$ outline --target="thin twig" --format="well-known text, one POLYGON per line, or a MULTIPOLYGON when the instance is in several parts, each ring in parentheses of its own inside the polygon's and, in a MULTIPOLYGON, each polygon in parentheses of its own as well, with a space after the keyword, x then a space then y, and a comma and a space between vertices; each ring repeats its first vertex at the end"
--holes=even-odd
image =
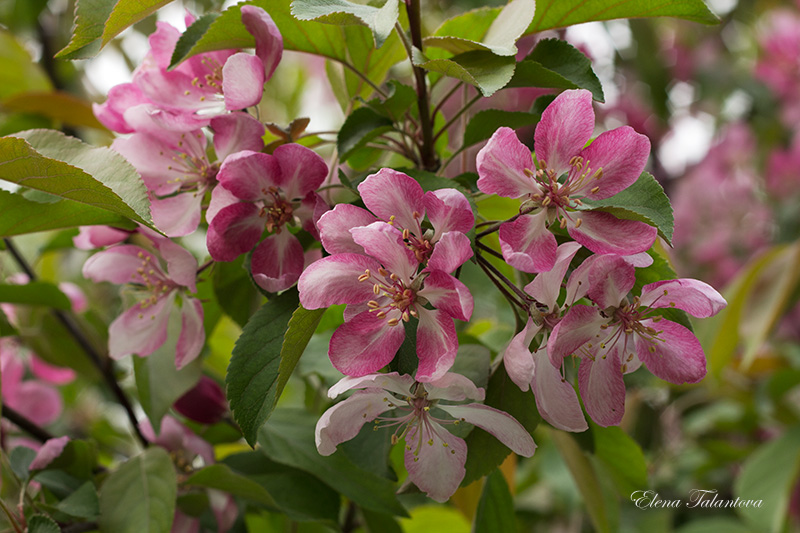
POLYGON ((15 410, 7 405, 2 405, 2 416, 39 441, 44 442, 50 439, 55 438, 53 434, 37 425, 15 410))
POLYGON ((485 261, 478 261, 478 265, 483 269, 487 276, 490 280, 498 289, 505 298, 513 305, 515 305, 523 309, 527 310, 527 307, 523 304, 500 283, 493 275, 492 271, 487 268, 485 261))
POLYGON ((464 106, 435 134, 433 138, 433 143, 458 120, 461 116, 464 113, 473 105, 482 98, 482 94, 478 94, 464 106))
POLYGON ((440 100, 436 105, 431 113, 434 118, 437 113, 446 102, 460 87, 465 83, 460 81, 454 85, 440 100))
POLYGON ((376 92, 384 98, 384 99, 388 97, 387 93, 384 91, 363 73, 359 71, 356 67, 345 61, 341 60, 336 60, 342 65, 350 70, 358 76, 364 81, 376 92))
MULTIPOLYGON (((479 264, 482 263, 491 270, 493 274, 518 296, 524 302, 528 302, 532 300, 530 296, 522 290, 517 287, 513 282, 506 277, 493 265, 478 252, 476 258, 479 264)), ((529 308, 526 304, 525 309, 529 308)))
POLYGON ((484 237, 499 230, 500 226, 506 223, 515 221, 517 219, 521 216, 529 213, 534 210, 540 206, 532 206, 521 210, 519 213, 504 221, 497 222, 487 229, 481 232, 476 235, 476 240, 484 237))

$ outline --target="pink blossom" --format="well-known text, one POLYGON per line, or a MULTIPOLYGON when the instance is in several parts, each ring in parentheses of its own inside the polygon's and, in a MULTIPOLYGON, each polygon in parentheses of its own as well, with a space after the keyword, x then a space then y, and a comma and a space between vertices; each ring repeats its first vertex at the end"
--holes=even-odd
POLYGON ((191 420, 203 424, 215 424, 221 420, 228 410, 228 406, 224 390, 212 379, 204 374, 196 385, 177 400, 173 406, 176 411, 191 420))
POLYGON ((510 265, 525 272, 542 272, 551 269, 555 261, 557 242, 547 227, 558 220, 574 240, 596 253, 636 254, 648 250, 658 234, 655 228, 638 221, 622 220, 606 212, 584 210, 581 199, 598 200, 611 197, 634 183, 644 169, 650 150, 649 140, 627 126, 604 132, 586 147, 595 126, 590 92, 585 90, 563 91, 544 112, 535 132, 536 161, 510 128, 499 128, 478 155, 478 187, 483 192, 522 200, 521 215, 515 220, 504 223, 498 231, 503 256, 510 265), (566 172, 565 181, 558 180, 566 172))
POLYGON ((477 403, 456 405, 452 403, 470 399, 480 401, 484 399, 484 390, 475 386, 470 380, 458 374, 448 373, 436 380, 426 383, 415 382, 410 376, 390 373, 366 375, 358 378, 346 377, 329 389, 328 396, 334 398, 347 390, 360 389, 350 397, 327 410, 317 423, 315 435, 318 452, 325 456, 333 454, 339 444, 355 437, 365 423, 376 421, 375 427, 397 427, 391 442, 405 441, 405 465, 411 480, 432 499, 441 502, 447 501, 458 487, 464 477, 467 446, 465 441, 444 429, 444 425, 457 425, 465 421, 486 430, 517 454, 529 457, 535 452, 536 446, 529 433, 513 417, 499 410, 477 403), (393 408, 399 411, 396 417, 379 416, 393 408), (440 416, 437 409, 444 413, 440 416))
POLYGON ((130 236, 130 232, 106 226, 81 226, 79 229, 79 234, 73 238, 73 243, 75 247, 83 250, 93 250, 99 248, 108 246, 122 242, 130 236))
POLYGON ((154 243, 161 257, 143 248, 133 245, 119 245, 97 253, 88 259, 83 267, 83 276, 96 282, 107 281, 118 284, 129 283, 135 287, 132 292, 138 302, 120 315, 109 327, 109 355, 115 360, 134 353, 140 356, 150 355, 167 341, 170 314, 174 311, 179 313, 181 326, 176 348, 176 367, 180 369, 198 356, 205 342, 205 335, 203 327, 203 309, 200 301, 188 295, 187 291, 196 292, 195 280, 197 267, 197 261, 188 251, 167 239, 159 238, 154 243))
POLYGON ((16 411, 37 425, 44 426, 53 422, 61 415, 63 408, 63 402, 59 391, 51 386, 33 379, 25 379, 26 364, 23 358, 22 348, 17 341, 11 338, 0 338, 0 389, 3 403, 16 411))

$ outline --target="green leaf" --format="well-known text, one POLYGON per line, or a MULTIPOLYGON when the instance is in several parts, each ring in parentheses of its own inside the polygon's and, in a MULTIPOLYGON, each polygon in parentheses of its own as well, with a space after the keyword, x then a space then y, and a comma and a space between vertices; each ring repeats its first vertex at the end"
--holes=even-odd
POLYGON ((398 521, 392 516, 387 514, 374 512, 366 509, 362 509, 362 516, 363 516, 367 533, 403 533, 403 530, 398 521))
POLYGON ((8 455, 9 462, 12 470, 19 480, 26 480, 30 474, 29 467, 36 455, 36 451, 26 446, 17 446, 12 449, 8 455))
POLYGON ((153 228, 149 202, 144 184, 135 169, 119 154, 106 147, 95 147, 53 130, 28 130, 9 137, 0 138, 0 178, 21 185, 112 212, 153 228))
POLYGON ((759 531, 770 532, 779 532, 784 530, 791 494, 800 474, 800 427, 794 426, 779 437, 760 446, 745 462, 739 475, 734 484, 734 494, 741 500, 761 501, 761 506, 737 506, 737 512, 759 531))
POLYGON ((295 468, 274 462, 259 451, 235 454, 227 457, 222 461, 234 471, 246 476, 266 489, 273 497, 277 505, 290 519, 298 521, 322 520, 335 525, 338 521, 341 499, 338 493, 311 474, 295 468))
POLYGON ((545 39, 539 41, 531 53, 523 60, 517 64, 513 77, 506 88, 519 87, 539 87, 563 89, 574 89, 583 88, 591 91, 595 101, 604 102, 604 96, 601 83, 592 69, 592 62, 581 52, 568 43, 558 39, 545 39))
POLYGON ((209 30, 211 25, 221 14, 212 12, 205 14, 194 21, 179 38, 175 46, 168 69, 171 69, 178 65, 182 60, 190 56, 190 52, 200 39, 204 37, 209 30))
POLYGON ((602 489, 594 468, 573 437, 568 433, 554 429, 551 434, 557 450, 561 455, 570 471, 583 499, 595 530, 602 533, 611 531, 609 520, 608 511, 605 507, 602 489))
POLYGON ((505 126, 515 129, 536 124, 540 120, 541 115, 537 113, 497 110, 498 109, 481 110, 469 119, 470 120, 465 129, 462 145, 462 149, 482 141, 490 138, 498 128, 505 126))
POLYGON ((590 210, 598 209, 612 214, 622 219, 639 220, 657 228, 659 235, 670 245, 674 229, 674 221, 672 207, 662 187, 651 174, 644 172, 635 183, 624 190, 609 198, 601 200, 584 200, 585 209, 590 210))
POLYGON ((17 335, 17 331, 9 322, 4 312, 0 308, 0 337, 11 336, 17 335))
POLYGON ((291 12, 299 21, 314 21, 337 25, 347 25, 356 24, 368 26, 373 34, 376 48, 381 48, 393 30, 399 15, 398 0, 386 0, 385 4, 380 8, 367 5, 356 4, 345 0, 294 0, 291 5, 291 12))
POLYGON ((403 84, 396 80, 390 80, 388 83, 388 98, 382 100, 377 98, 370 101, 366 104, 382 115, 393 120, 394 122, 398 122, 417 100, 417 94, 413 87, 403 84))
POLYGON ((61 529, 53 519, 46 515, 41 514, 37 514, 30 517, 28 521, 28 528, 26 531, 29 533, 60 533, 61 529))
POLYGON ((76 59, 86 59, 92 57, 98 53, 102 47, 101 39, 106 22, 111 14, 117 0, 76 0, 74 26, 71 40, 67 46, 58 52, 55 57, 61 59, 69 60, 76 59))
POLYGON ((707 518, 693 521, 675 530, 675 533, 718 533, 722 531, 729 533, 755 533, 755 531, 747 527, 737 520, 730 518, 720 517, 714 518, 707 518))
POLYGON ((173 521, 177 491, 177 479, 172 462, 167 452, 159 447, 150 447, 138 456, 131 458, 108 476, 102 486, 99 493, 100 513, 99 524, 102 531, 118 533, 169 533, 173 521))
POLYGON ((17 94, 38 91, 52 91, 52 85, 47 75, 39 64, 35 63, 28 52, 16 39, 13 34, 0 28, 0 99, 5 99, 17 94))
POLYGON ((479 50, 463 53, 448 59, 428 59, 415 48, 413 62, 415 66, 461 80, 478 88, 485 97, 490 96, 507 85, 512 78, 516 64, 514 56, 497 56, 491 52, 479 50))
POLYGON ((338 134, 337 145, 341 163, 345 162, 355 151, 364 146, 370 141, 380 135, 392 129, 393 125, 392 120, 379 114, 369 107, 362 107, 357 109, 347 117, 338 134))
POLYGON ((93 441, 89 441, 73 439, 68 442, 62 451, 60 455, 47 465, 46 470, 56 470, 61 471, 73 477, 76 481, 87 480, 92 478, 94 470, 97 464, 97 454, 96 445, 93 441))
POLYGON ((183 485, 204 487, 223 491, 235 496, 241 497, 266 506, 274 508, 278 506, 268 491, 258 483, 232 471, 229 467, 223 464, 214 464, 199 470, 183 482, 183 485))
POLYGON ((620 2, 616 0, 538 0, 535 18, 524 34, 536 33, 549 29, 566 27, 587 22, 625 18, 675 17, 707 24, 716 24, 720 21, 707 7, 702 0, 643 0, 620 2))
MULTIPOLYGON (((181 311, 177 306, 173 306, 168 319, 167 338, 163 345, 147 357, 134 357, 133 361, 136 386, 140 403, 148 418, 156 434, 160 433, 161 420, 176 400, 198 383, 202 372, 202 362, 199 358, 193 361, 180 370, 176 369, 176 349, 182 326, 182 318, 181 311)), ((185 299, 182 305, 188 305, 185 299)))
POLYGON ((231 262, 216 262, 213 267, 212 281, 214 294, 222 310, 238 324, 243 327, 258 308, 263 299, 258 291, 254 290, 254 286, 248 271, 244 266, 245 256, 243 255, 231 262))
POLYGON ((0 284, 0 302, 16 304, 46 306, 63 310, 68 310, 72 307, 69 299, 53 284, 45 282, 31 282, 24 285, 20 285, 0 284))
POLYGON ((49 203, 44 209, 42 203, 31 200, 19 194, 15 194, 0 190, 0 210, 4 215, 0 220, 0 237, 6 237, 30 233, 88 225, 108 225, 133 229, 135 225, 128 219, 122 216, 100 208, 68 200, 63 200, 53 203, 49 203))
POLYGON ((534 16, 535 6, 534 0, 512 0, 489 19, 485 17, 485 11, 472 12, 450 19, 437 29, 434 35, 423 40, 426 46, 441 48, 454 54, 458 54, 477 50, 488 51, 501 56, 513 56, 517 53, 516 42, 527 28, 534 16), (465 32, 474 31, 472 39, 464 36, 465 32), (475 26, 470 23, 476 19, 479 23, 475 26))
POLYGON ((626 497, 636 490, 641 490, 648 487, 647 464, 640 446, 618 426, 602 427, 592 423, 591 427, 594 440, 594 452, 598 459, 608 467, 612 477, 622 496, 626 497))
POLYGON ((303 470, 315 476, 360 506, 374 511, 404 516, 408 515, 396 497, 394 483, 371 472, 358 468, 341 450, 327 457, 319 454, 315 447, 314 430, 317 421, 315 417, 303 411, 283 409, 275 412, 267 424, 263 426, 259 432, 258 442, 265 454, 274 461, 303 470))
MULTIPOLYGON (((373 39, 369 30, 361 26, 348 26, 343 28, 349 57, 349 62, 355 69, 363 74, 375 85, 380 86, 392 66, 406 58, 406 52, 401 40, 396 33, 391 34, 381 48, 377 49, 373 46, 373 39)), ((367 98, 374 92, 373 87, 349 69, 344 69, 344 76, 348 90, 349 99, 356 96, 367 98)), ((416 101, 416 91, 414 91, 414 98, 416 101)))
MULTIPOLYGON (((485 405, 498 409, 509 414, 522 424, 531 435, 541 420, 537 410, 534 397, 531 391, 522 392, 509 378, 502 363, 490 379, 486 391, 485 405)), ((467 436, 468 453, 465 466, 466 473, 461 485, 465 486, 488 474, 503 462, 512 451, 489 433, 477 427, 467 436)))
POLYGON ((160 8, 172 2, 174 0, 118 0, 114 6, 110 15, 106 21, 102 36, 101 47, 104 46, 125 29, 150 15, 160 8))
POLYGON ((87 481, 78 489, 56 505, 57 509, 62 512, 73 517, 91 520, 95 519, 99 514, 99 500, 97 491, 94 485, 91 481, 87 481))
POLYGON ((256 442, 258 430, 270 416, 283 389, 297 362, 323 314, 325 309, 309 311, 299 306, 297 292, 292 290, 270 300, 254 315, 244 328, 242 334, 236 342, 227 374, 227 395, 235 419, 239 424, 248 443, 252 446, 256 442))
POLYGON ((474 526, 473 533, 491 533, 499 531, 511 532, 517 530, 513 499, 502 473, 499 469, 492 472, 487 478, 478 504, 474 526))

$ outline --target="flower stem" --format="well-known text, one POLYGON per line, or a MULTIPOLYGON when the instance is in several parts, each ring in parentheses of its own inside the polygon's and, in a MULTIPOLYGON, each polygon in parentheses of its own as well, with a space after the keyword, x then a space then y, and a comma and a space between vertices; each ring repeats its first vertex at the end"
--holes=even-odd
MULTIPOLYGON (((433 124, 431 118, 426 76, 425 72, 422 68, 415 66, 413 67, 417 88, 417 99, 422 139, 419 147, 423 169, 433 172, 437 170, 440 164, 434 148, 435 139, 433 135, 433 124)), ((413 46, 422 51, 423 47, 422 41, 420 0, 408 0, 406 4, 412 43, 413 46)), ((413 58, 410 58, 413 66, 413 58)))
POLYGON ((44 442, 55 437, 51 433, 37 425, 7 405, 2 405, 2 416, 39 441, 44 442))
POLYGON ((531 206, 531 207, 523 209, 517 214, 506 220, 498 222, 486 229, 476 235, 476 239, 479 239, 488 235, 492 233, 497 232, 502 225, 509 222, 513 222, 521 216, 529 213, 534 210, 538 208, 538 206, 531 206))
MULTIPOLYGON (((503 282, 517 297, 519 297, 521 302, 529 302, 533 300, 529 295, 520 289, 510 280, 506 277, 493 265, 478 252, 477 257, 478 263, 485 265, 485 267, 492 271, 493 275, 499 280, 503 282)), ((527 311, 529 307, 527 304, 520 305, 527 311)), ((488 247, 479 243, 479 248, 487 249, 488 247)))

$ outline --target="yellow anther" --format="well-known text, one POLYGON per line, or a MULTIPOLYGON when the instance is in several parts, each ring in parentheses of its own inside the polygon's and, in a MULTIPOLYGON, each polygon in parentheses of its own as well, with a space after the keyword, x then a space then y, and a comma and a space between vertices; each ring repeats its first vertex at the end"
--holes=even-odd
POLYGON ((594 194, 598 192, 600 188, 598 187, 600 186, 595 186, 597 187, 593 187, 590 191, 591 194, 594 194))
POLYGON ((390 326, 395 326, 400 323, 399 319, 395 318, 394 318, 387 320, 387 324, 390 326))
POLYGON ((525 168, 524 167, 524 172, 526 176, 530 177, 534 177, 534 173, 531 169, 525 168))
POLYGON ((379 295, 380 293, 380 285, 378 284, 374 284, 373 287, 373 291, 375 295, 379 295))
POLYGON ((582 223, 582 219, 581 218, 577 218, 575 223, 575 227, 576 229, 580 227, 582 223))

